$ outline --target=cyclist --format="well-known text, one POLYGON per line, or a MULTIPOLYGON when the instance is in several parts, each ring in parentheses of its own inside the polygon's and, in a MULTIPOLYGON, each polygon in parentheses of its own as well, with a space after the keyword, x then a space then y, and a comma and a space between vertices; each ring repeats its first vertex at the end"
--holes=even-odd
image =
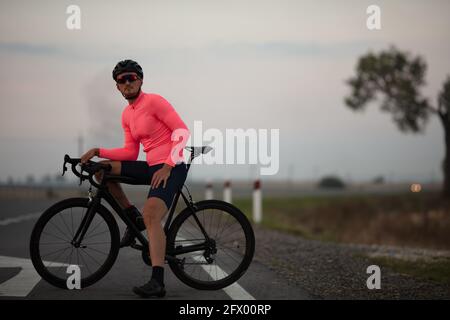
MULTIPOLYGON (((127 214, 134 220, 141 231, 146 229, 150 243, 149 247, 152 264, 152 275, 150 281, 141 286, 132 288, 134 292, 142 297, 162 297, 166 294, 164 282, 164 266, 166 243, 165 234, 161 225, 161 221, 170 207, 176 191, 184 184, 187 174, 185 165, 183 161, 183 150, 189 136, 189 132, 187 127, 170 103, 158 94, 144 93, 141 89, 143 81, 143 71, 140 65, 132 60, 124 60, 117 63, 112 73, 113 78, 116 82, 116 86, 128 103, 122 113, 122 125, 124 132, 124 147, 109 149, 103 148, 92 148, 81 157, 82 164, 95 156, 111 160, 101 162, 108 163, 112 166, 111 174, 132 177, 144 185, 151 185, 144 207, 142 216, 138 209, 129 202, 119 183, 115 182, 108 182, 108 188, 127 214), (141 142, 143 149, 146 154, 146 161, 137 161, 141 142)), ((121 248, 135 243, 135 239, 128 227, 121 241, 121 248)), ((101 179, 100 174, 96 174, 96 179, 101 179)))

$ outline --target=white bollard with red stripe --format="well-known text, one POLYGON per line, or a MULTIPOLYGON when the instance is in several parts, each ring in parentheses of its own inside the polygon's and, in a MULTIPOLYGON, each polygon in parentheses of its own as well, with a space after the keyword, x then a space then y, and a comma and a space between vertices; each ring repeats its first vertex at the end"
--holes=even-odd
POLYGON ((231 183, 228 179, 227 181, 225 181, 224 185, 223 198, 225 202, 231 203, 232 201, 231 183))
POLYGON ((254 182, 253 199, 253 221, 256 223, 260 223, 262 220, 262 203, 261 184, 259 179, 254 182))
POLYGON ((212 200, 214 196, 213 193, 212 183, 208 182, 207 181, 205 192, 205 200, 212 200))

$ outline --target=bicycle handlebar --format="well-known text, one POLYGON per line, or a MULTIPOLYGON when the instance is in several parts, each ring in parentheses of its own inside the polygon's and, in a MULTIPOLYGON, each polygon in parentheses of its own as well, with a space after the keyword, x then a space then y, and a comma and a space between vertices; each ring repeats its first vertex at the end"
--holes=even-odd
POLYGON ((79 185, 81 185, 84 180, 89 180, 91 184, 98 188, 102 188, 102 186, 97 183, 93 180, 93 176, 98 172, 102 170, 111 171, 112 167, 110 164, 99 163, 89 160, 86 164, 81 164, 81 158, 70 158, 70 156, 66 154, 64 157, 63 171, 62 175, 64 175, 67 170, 66 164, 69 163, 72 165, 71 169, 74 174, 80 178, 80 182, 79 185), (80 164, 81 168, 81 171, 76 170, 76 166, 80 164), (83 171, 87 172, 89 174, 83 174, 83 171))
MULTIPOLYGON (((112 166, 109 164, 100 163, 89 160, 85 164, 81 164, 81 171, 76 170, 76 166, 81 163, 81 158, 71 158, 69 155, 65 154, 64 159, 63 170, 62 177, 67 170, 66 165, 68 162, 72 165, 71 169, 74 174, 80 178, 80 182, 79 185, 81 185, 84 180, 89 180, 91 184, 98 188, 104 188, 97 183, 93 180, 93 176, 98 172, 102 170, 107 172, 112 170, 112 166), (83 174, 83 171, 87 172, 89 174, 83 174)), ((188 164, 188 171, 193 159, 200 153, 207 153, 213 149, 208 146, 204 146, 195 153, 196 147, 185 147, 185 149, 191 152, 190 158, 188 164)))

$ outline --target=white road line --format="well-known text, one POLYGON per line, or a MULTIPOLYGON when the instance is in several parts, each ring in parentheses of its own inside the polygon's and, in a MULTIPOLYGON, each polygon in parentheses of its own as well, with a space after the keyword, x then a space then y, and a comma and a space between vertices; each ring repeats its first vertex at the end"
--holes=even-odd
POLYGON ((39 217, 42 213, 42 211, 40 212, 38 212, 26 214, 11 218, 7 218, 3 220, 0 220, 0 226, 6 226, 10 224, 17 223, 24 221, 35 219, 39 217))
MULTIPOLYGON (((223 289, 230 298, 234 300, 255 300, 255 298, 251 295, 241 286, 236 282, 223 289)), ((202 267, 205 272, 207 272, 210 277, 215 280, 215 274, 220 274, 222 279, 228 276, 228 274, 222 270, 219 266, 215 265, 215 272, 212 271, 211 268, 207 268, 211 265, 204 265, 203 263, 202 267)), ((191 257, 199 262, 205 262, 203 258, 197 257, 191 257)))
MULTIPOLYGON (((255 300, 255 298, 250 294, 241 286, 236 282, 223 289, 230 298, 234 300, 255 300)), ((228 276, 226 272, 218 266, 214 264, 215 272, 212 271, 210 265, 201 264, 203 269, 212 279, 216 279, 216 275, 220 275, 220 278, 224 278, 228 276)), ((197 256, 194 256, 193 259, 199 262, 205 262, 203 259, 197 256)), ((182 241, 186 241, 186 239, 180 237, 176 237, 182 241)))
MULTIPOLYGON (((0 268, 15 268, 20 267, 21 271, 14 277, 0 284, 0 296, 22 297, 26 297, 41 279, 39 275, 35 270, 30 259, 18 258, 16 257, 0 256, 0 268)), ((58 263, 53 263, 48 261, 44 261, 45 266, 52 263, 52 266, 68 266, 68 264, 58 263)))

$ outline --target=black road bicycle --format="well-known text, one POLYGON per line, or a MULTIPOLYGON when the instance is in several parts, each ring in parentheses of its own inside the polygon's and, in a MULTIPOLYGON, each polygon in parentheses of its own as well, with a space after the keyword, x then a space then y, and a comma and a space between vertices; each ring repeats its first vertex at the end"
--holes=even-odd
MULTIPOLYGON (((142 259, 147 265, 151 265, 148 240, 139 230, 132 219, 126 215, 108 190, 105 182, 114 181, 130 184, 137 184, 132 178, 110 174, 111 168, 109 164, 90 161, 82 165, 79 158, 71 158, 65 154, 63 168, 63 174, 67 171, 66 164, 70 164, 74 174, 80 178, 80 184, 87 179, 91 184, 88 198, 79 197, 63 200, 53 205, 42 214, 36 223, 32 232, 30 242, 30 253, 32 262, 36 270, 43 279, 57 287, 67 289, 68 266, 76 265, 80 268, 81 288, 89 287, 106 275, 113 265, 118 255, 120 239, 119 227, 113 213, 100 202, 104 198, 118 216, 133 232, 140 243, 131 246, 135 249, 141 251, 142 259), (92 177, 99 171, 103 171, 101 182, 97 183, 92 177), (98 189, 92 195, 92 185, 98 189), (81 167, 80 172, 75 168, 81 167)), ((252 226, 246 217, 238 208, 227 202, 216 200, 193 201, 188 189, 185 185, 188 195, 188 200, 181 187, 175 196, 169 211, 164 227, 166 238, 166 261, 175 275, 184 283, 194 288, 204 290, 216 290, 226 287, 238 280, 248 268, 252 260, 255 247, 255 240, 252 226), (186 206, 174 219, 174 212, 181 194, 186 206)), ((194 157, 211 151, 211 147, 185 147, 190 153, 190 159, 186 165, 188 172, 194 157)))

